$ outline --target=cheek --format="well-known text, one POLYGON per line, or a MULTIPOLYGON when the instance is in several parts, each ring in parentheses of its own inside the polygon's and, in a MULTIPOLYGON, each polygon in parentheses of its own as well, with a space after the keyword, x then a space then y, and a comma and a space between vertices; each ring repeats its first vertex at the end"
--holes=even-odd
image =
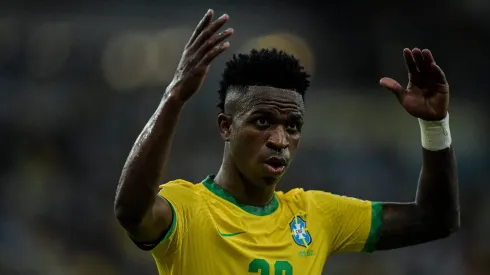
POLYGON ((289 148, 292 155, 294 155, 300 143, 300 139, 298 138, 295 138, 291 139, 289 148))
POLYGON ((297 149, 298 145, 299 147, 300 142, 300 138, 299 136, 294 138, 293 138, 291 142, 291 146, 295 149, 297 149))
POLYGON ((251 159, 255 158, 254 156, 258 155, 262 149, 263 145, 262 136, 254 131, 241 131, 243 132, 238 132, 234 135, 232 141, 231 139, 231 144, 235 155, 246 158, 247 159, 251 159))

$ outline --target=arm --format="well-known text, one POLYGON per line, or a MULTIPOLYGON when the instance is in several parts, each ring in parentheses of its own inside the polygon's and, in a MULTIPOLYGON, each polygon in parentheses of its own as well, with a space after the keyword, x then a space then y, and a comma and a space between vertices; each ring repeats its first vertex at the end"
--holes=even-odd
POLYGON ((170 150, 176 125, 185 102, 200 89, 212 60, 228 48, 229 42, 221 43, 232 34, 233 30, 229 29, 219 34, 215 34, 228 20, 228 16, 224 15, 212 23, 213 11, 209 10, 198 25, 186 46, 172 82, 167 89, 159 106, 137 139, 124 166, 117 190, 114 206, 115 214, 119 222, 128 232, 132 239, 138 243, 154 244, 162 238, 170 227, 174 218, 173 211, 168 201, 162 197, 158 196, 158 186, 161 181, 170 150))
POLYGON ((171 146, 173 134, 183 106, 181 102, 173 97, 167 92, 157 109, 137 139, 124 166, 116 194, 115 205, 115 212, 117 219, 135 241, 143 243, 155 242, 170 226, 173 218, 171 209, 167 201, 157 195, 158 187, 163 175, 163 169, 167 161, 171 146))
MULTIPOLYGON (((415 202, 411 203, 382 203, 359 200, 318 191, 309 191, 308 201, 313 201, 322 215, 325 219, 325 231, 331 240, 329 247, 331 253, 354 252, 372 252, 376 250, 384 250, 410 246, 443 238, 448 236, 459 228, 459 207, 456 163, 452 147, 439 150, 433 150, 423 149, 423 164, 415 202)), ((434 149, 430 142, 422 141, 423 147, 434 149)), ((447 139, 441 144, 451 144, 447 139)), ((437 132, 433 133, 437 137, 437 132)))
POLYGON ((423 157, 423 163, 415 202, 406 204, 400 203, 383 203, 383 221, 381 227, 380 238, 376 246, 377 250, 391 249, 424 243, 434 240, 444 238, 459 229, 460 223, 459 211, 458 182, 455 157, 452 147, 437 151, 430 151, 426 149, 422 149, 423 157))
POLYGON ((322 192, 312 192, 312 200, 316 202, 320 210, 326 217, 326 232, 332 239, 330 247, 332 253, 353 252, 372 252, 376 250, 387 250, 419 244, 446 237, 459 228, 459 208, 457 178, 456 164, 452 148, 446 148, 441 150, 433 151, 423 148, 423 164, 415 202, 409 203, 383 203, 364 201, 322 192))
MULTIPOLYGON (((330 240, 329 248, 331 253, 358 252, 370 252, 398 248, 422 243, 446 237, 459 228, 459 207, 456 164, 452 148, 432 151, 427 149, 423 149, 423 164, 415 202, 411 203, 384 203, 365 201, 318 191, 309 191, 307 201, 312 201, 325 220, 325 232, 330 240)), ((423 146, 430 148, 426 143, 422 142, 423 146)))
POLYGON ((420 124, 423 150, 422 167, 415 202, 406 204, 400 203, 383 203, 383 216, 379 241, 375 244, 377 250, 390 249, 418 244, 446 237, 460 228, 460 223, 458 179, 455 156, 451 144, 448 109, 449 103, 449 86, 443 71, 435 62, 430 50, 404 49, 405 61, 409 75, 409 83, 406 89, 392 79, 386 78, 380 80, 381 85, 393 92, 408 113, 418 118, 420 124))

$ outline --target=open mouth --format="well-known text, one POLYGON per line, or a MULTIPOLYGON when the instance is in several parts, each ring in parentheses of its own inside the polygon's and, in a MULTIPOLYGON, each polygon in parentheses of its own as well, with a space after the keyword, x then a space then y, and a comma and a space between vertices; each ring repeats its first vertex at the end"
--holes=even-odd
POLYGON ((275 168, 280 168, 278 167, 286 166, 286 162, 285 159, 278 157, 271 157, 267 159, 265 163, 275 168))
POLYGON ((282 173, 285 170, 287 163, 285 159, 278 157, 269 157, 264 163, 268 171, 274 174, 282 173))

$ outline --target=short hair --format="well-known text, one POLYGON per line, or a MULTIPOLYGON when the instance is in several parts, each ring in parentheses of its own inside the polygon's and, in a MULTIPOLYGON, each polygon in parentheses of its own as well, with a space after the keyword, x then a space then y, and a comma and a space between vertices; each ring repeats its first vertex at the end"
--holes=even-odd
POLYGON ((217 106, 224 112, 225 98, 230 87, 235 87, 242 88, 250 86, 268 86, 283 89, 293 90, 297 92, 304 98, 305 92, 310 85, 310 76, 295 57, 277 49, 264 49, 258 50, 254 49, 248 54, 234 54, 232 59, 226 62, 219 89, 219 102, 217 106))

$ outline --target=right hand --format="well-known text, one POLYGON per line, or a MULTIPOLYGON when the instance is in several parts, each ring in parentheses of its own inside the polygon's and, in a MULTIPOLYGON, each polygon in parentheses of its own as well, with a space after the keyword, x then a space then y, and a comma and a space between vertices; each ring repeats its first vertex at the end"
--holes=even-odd
POLYGON ((173 79, 167 90, 170 96, 174 97, 180 101, 185 102, 199 90, 203 83, 212 61, 229 47, 229 42, 222 42, 233 34, 233 29, 229 28, 219 34, 215 34, 229 19, 228 15, 224 14, 214 22, 212 22, 214 12, 210 9, 198 24, 194 32, 185 47, 173 79))

